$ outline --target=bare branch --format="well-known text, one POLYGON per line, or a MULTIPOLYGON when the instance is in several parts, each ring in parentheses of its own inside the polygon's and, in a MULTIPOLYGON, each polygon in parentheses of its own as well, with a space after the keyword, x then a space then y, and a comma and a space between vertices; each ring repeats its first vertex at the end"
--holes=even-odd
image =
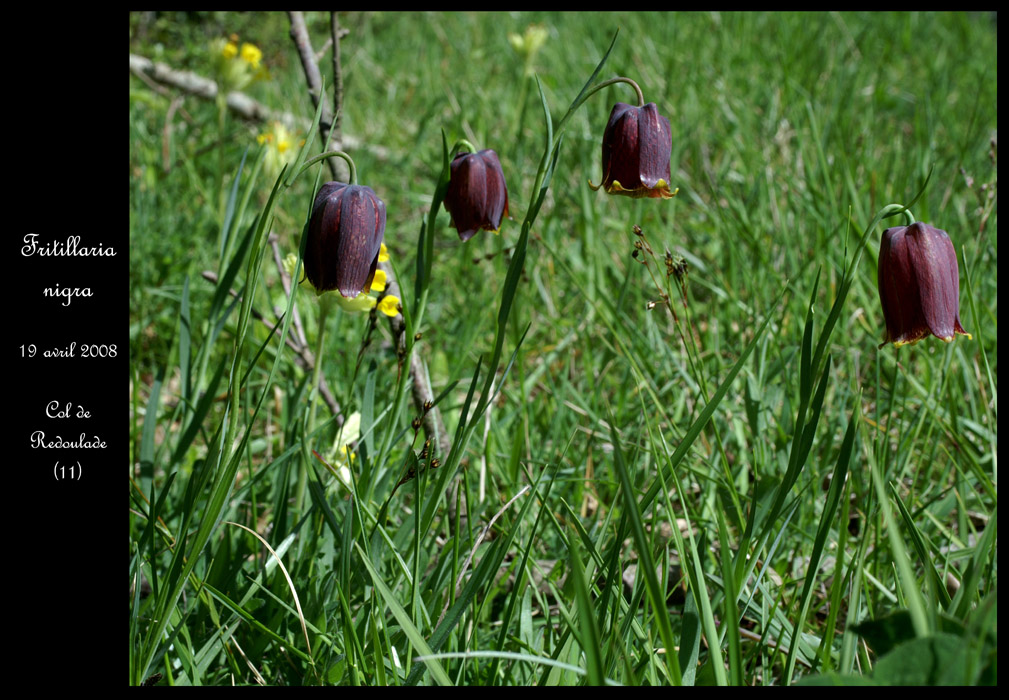
POLYGON ((341 122, 343 91, 341 64, 340 39, 347 32, 341 29, 336 11, 331 11, 331 36, 328 40, 332 42, 333 50, 334 92, 334 121, 332 135, 335 141, 341 142, 341 122))
MULTIPOLYGON (((130 71, 155 91, 167 96, 167 92, 162 86, 168 86, 210 101, 216 97, 218 89, 216 82, 192 72, 176 70, 163 63, 155 63, 146 57, 130 54, 130 71)), ((245 94, 237 91, 228 92, 226 101, 228 108, 237 115, 249 121, 266 122, 279 121, 289 128, 305 131, 310 127, 311 121, 287 112, 273 110, 245 94)), ((384 160, 389 158, 389 150, 381 146, 365 144, 352 136, 342 139, 342 147, 348 149, 366 149, 380 159, 384 160)))
MULTIPOLYGON (((303 14, 298 11, 289 11, 290 34, 300 58, 314 107, 318 108, 320 95, 322 90, 322 78, 304 19, 303 14)), ((323 150, 326 150, 329 140, 328 136, 332 123, 333 115, 327 105, 323 105, 320 126, 320 133, 323 137, 323 150)), ((327 162, 333 165, 333 158, 327 162)))
POLYGON ((332 45, 332 38, 328 38, 324 43, 320 49, 316 52, 315 57, 316 62, 321 61, 332 45))

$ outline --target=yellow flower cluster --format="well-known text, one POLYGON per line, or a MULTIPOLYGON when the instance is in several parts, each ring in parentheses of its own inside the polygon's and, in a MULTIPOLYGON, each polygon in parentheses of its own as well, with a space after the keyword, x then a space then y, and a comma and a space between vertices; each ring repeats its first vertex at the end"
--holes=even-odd
POLYGON ((261 50, 253 44, 246 42, 239 47, 237 35, 233 35, 227 39, 220 38, 213 41, 211 45, 211 52, 215 76, 222 91, 240 90, 250 83, 253 79, 266 77, 265 68, 261 64, 263 54, 261 50))
POLYGON ((243 43, 240 53, 241 59, 247 62, 252 68, 257 69, 260 67, 260 62, 262 58, 262 53, 260 49, 254 45, 249 43, 243 43))

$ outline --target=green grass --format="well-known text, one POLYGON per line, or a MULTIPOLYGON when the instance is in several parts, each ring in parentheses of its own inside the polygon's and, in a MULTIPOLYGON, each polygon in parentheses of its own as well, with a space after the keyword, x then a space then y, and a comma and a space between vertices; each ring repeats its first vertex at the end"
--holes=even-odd
MULTIPOLYGON (((160 91, 131 75, 130 130, 131 551, 130 684, 162 673, 161 685, 642 684, 997 683, 997 26, 991 14, 704 13, 630 14, 471 13, 342 13, 343 123, 360 183, 372 187, 388 208, 386 240, 402 291, 413 352, 425 362, 451 448, 434 470, 412 421, 419 413, 383 316, 369 336, 369 316, 329 312, 322 352, 316 352, 321 307, 312 292, 284 293, 268 236, 275 235, 281 255, 299 252, 320 165, 280 183, 255 138, 268 127, 220 115, 216 103, 160 91), (909 205, 916 217, 949 232, 961 261, 961 319, 973 338, 876 349, 884 328, 876 287, 876 261, 885 205, 909 205), (600 141, 612 103, 635 99, 626 84, 604 88, 565 117, 620 31, 595 83, 619 75, 635 80, 673 126, 673 200, 633 200, 590 190, 601 179, 600 141), (508 182, 511 220, 462 244, 441 207, 420 242, 443 166, 443 150, 462 138, 498 152, 508 182), (282 338, 300 338, 299 323, 344 417, 362 414, 350 492, 327 467, 339 420, 312 392, 312 375, 282 338), (529 78, 507 38, 534 23, 550 30, 529 78), (688 264, 682 286, 661 261, 667 250, 688 264), (655 255, 632 258, 637 224, 655 255)), ((308 159, 323 148, 308 127, 315 115, 284 13, 131 14, 131 52, 210 76, 210 40, 234 33, 260 47, 270 76, 243 89, 256 100, 302 119, 308 159)), ((316 50, 329 34, 329 14, 306 14, 316 50)), ((329 53, 321 61, 324 78, 333 80, 329 53)))

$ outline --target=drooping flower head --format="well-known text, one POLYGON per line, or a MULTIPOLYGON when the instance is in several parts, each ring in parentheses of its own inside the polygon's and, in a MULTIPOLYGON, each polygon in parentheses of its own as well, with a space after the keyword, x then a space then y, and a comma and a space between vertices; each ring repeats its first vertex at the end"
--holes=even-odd
MULTIPOLYGON (((672 144, 670 121, 658 113, 657 107, 653 102, 640 107, 618 102, 612 109, 604 134, 602 146, 602 163, 603 177, 601 185, 610 194, 618 194, 632 197, 671 198, 676 194, 670 191, 670 163, 672 144)), ((600 188, 589 182, 593 189, 600 188)))
POLYGON ((450 179, 444 202, 462 241, 467 241, 480 229, 496 232, 500 229, 502 218, 508 214, 508 195, 501 164, 495 151, 488 149, 473 153, 459 153, 451 163, 450 179))
POLYGON ((897 346, 918 341, 932 334, 950 343, 957 334, 970 336, 962 327, 959 316, 959 281, 957 257, 952 243, 947 233, 930 225, 918 222, 909 225, 889 228, 882 233, 878 265, 878 289, 886 327, 885 344, 891 342, 897 346))
POLYGON ((386 210, 384 204, 370 187, 335 182, 328 182, 321 187, 315 200, 309 226, 304 263, 308 279, 319 293, 336 289, 344 298, 353 299, 362 291, 369 292, 374 279, 386 223, 386 210))

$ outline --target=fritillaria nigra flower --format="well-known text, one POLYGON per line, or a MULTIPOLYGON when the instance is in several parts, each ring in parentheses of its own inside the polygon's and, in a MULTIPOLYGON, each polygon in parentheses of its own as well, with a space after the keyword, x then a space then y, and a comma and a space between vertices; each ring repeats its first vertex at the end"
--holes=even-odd
MULTIPOLYGON (((603 137, 602 152, 603 186, 608 194, 618 194, 632 197, 671 198, 676 193, 670 191, 671 128, 668 119, 659 115, 656 105, 651 102, 639 108, 622 102, 613 107, 603 137)), ((600 188, 590 183, 594 190, 600 188)))
POLYGON ((344 298, 355 298, 361 291, 368 292, 374 279, 386 223, 385 205, 370 187, 333 182, 326 183, 320 188, 313 206, 304 258, 305 271, 308 279, 319 293, 336 289, 344 298))
POLYGON ((480 229, 496 232, 500 229, 502 218, 508 214, 508 195, 501 164, 495 151, 488 149, 473 153, 459 153, 451 164, 450 180, 444 200, 445 208, 449 213, 462 241, 467 241, 480 229))
POLYGON ((952 243, 946 232, 929 225, 917 222, 910 225, 889 228, 882 233, 878 265, 878 289, 886 327, 885 343, 893 342, 897 346, 918 341, 931 334, 949 342, 958 334, 970 336, 962 327, 959 316, 959 281, 957 257, 952 243))

